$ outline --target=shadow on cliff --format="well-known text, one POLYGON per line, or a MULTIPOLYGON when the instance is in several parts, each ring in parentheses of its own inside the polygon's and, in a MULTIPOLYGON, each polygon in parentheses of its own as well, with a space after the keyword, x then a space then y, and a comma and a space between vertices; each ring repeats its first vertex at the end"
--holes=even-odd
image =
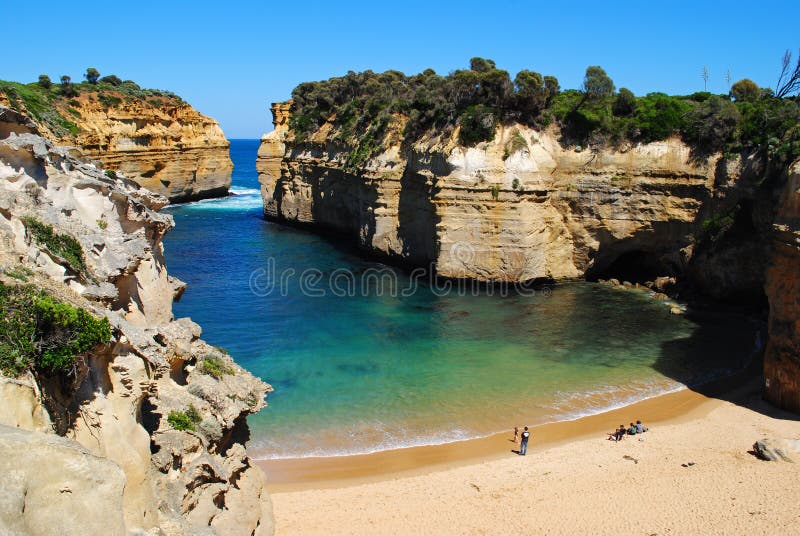
POLYGON ((653 368, 668 377, 687 386, 691 390, 707 397, 726 401, 758 412, 773 418, 800 421, 800 415, 792 414, 779 409, 762 400, 761 391, 763 383, 763 354, 766 344, 767 324, 742 314, 716 311, 690 311, 686 316, 695 326, 690 336, 662 343, 660 355, 653 368), (717 370, 713 376, 699 372, 710 368, 717 370))
POLYGON ((436 242, 436 228, 437 220, 436 211, 433 201, 436 187, 427 181, 426 177, 413 172, 413 166, 407 165, 400 182, 398 210, 398 223, 397 234, 403 245, 402 250, 403 264, 407 266, 421 266, 426 267, 437 259, 436 242))

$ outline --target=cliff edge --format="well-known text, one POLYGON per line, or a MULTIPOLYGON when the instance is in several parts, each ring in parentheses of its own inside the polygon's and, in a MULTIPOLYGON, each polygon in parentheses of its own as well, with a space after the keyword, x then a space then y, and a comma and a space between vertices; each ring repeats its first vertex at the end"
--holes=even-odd
POLYGON ((273 520, 264 474, 248 458, 244 447, 249 435, 246 417, 265 406, 264 396, 272 388, 238 366, 225 352, 200 340, 201 328, 187 318, 173 320, 172 303, 185 286, 167 273, 161 240, 173 225, 171 216, 157 212, 168 200, 120 177, 112 178, 91 163, 75 158, 40 135, 34 122, 15 111, 0 106, 0 294, 5 334, 29 328, 26 318, 33 318, 36 337, 48 337, 30 348, 5 338, 0 348, 0 446, 4 476, 0 484, 5 506, 0 513, 0 532, 32 534, 150 534, 187 535, 208 534, 260 535, 273 533, 273 520), (82 342, 83 334, 64 329, 64 325, 91 326, 90 318, 100 319, 107 327, 103 341, 78 354, 59 355, 68 362, 60 368, 36 360, 57 348, 82 342), (25 299, 32 299, 38 313, 32 317, 25 299), (17 353, 17 347, 28 348, 31 355, 17 353))
POLYGON ((167 198, 174 203, 227 195, 231 182, 232 162, 229 155, 229 143, 215 120, 200 113, 174 94, 164 91, 143 89, 130 80, 113 85, 105 82, 46 89, 36 84, 26 85, 0 81, 0 104, 18 110, 32 118, 43 135, 59 144, 77 148, 82 155, 100 162, 103 168, 121 173, 146 188, 167 198))

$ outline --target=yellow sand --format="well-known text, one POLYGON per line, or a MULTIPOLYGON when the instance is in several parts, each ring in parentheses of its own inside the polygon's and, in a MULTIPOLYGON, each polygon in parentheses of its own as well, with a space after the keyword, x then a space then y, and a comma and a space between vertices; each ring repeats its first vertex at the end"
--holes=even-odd
POLYGON ((380 458, 358 457, 293 462, 313 467, 295 482, 273 485, 272 500, 279 534, 800 534, 800 463, 764 462, 747 453, 756 439, 764 437, 800 438, 800 421, 761 402, 753 387, 739 394, 733 403, 685 391, 572 423, 536 428, 526 458, 511 453, 510 435, 438 450, 460 457, 446 462, 429 458, 438 448, 399 450, 380 458), (629 422, 651 410, 659 416, 645 435, 629 437, 617 445, 595 429, 607 423, 629 422), (341 465, 354 479, 325 480, 314 467, 317 462, 341 465), (391 458, 423 460, 414 470, 402 462, 403 473, 388 473, 376 469, 376 464, 392 467, 391 458), (545 437, 551 432, 557 437, 571 428, 574 439, 545 437), (479 462, 466 453, 477 448, 479 462), (671 417, 662 413, 671 406, 676 410, 671 417))

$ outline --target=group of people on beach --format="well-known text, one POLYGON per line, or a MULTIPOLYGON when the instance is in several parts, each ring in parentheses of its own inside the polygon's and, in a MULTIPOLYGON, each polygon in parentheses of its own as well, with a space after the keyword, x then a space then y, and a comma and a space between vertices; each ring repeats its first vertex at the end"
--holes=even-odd
POLYGON ((622 423, 614 432, 608 434, 608 439, 614 441, 620 441, 627 435, 634 435, 643 433, 649 430, 643 426, 641 420, 637 420, 635 424, 632 421, 627 429, 622 423))
MULTIPOLYGON (((633 423, 632 421, 627 429, 622 423, 614 432, 608 434, 608 439, 616 442, 620 441, 627 435, 634 435, 641 434, 648 431, 648 428, 644 427, 640 419, 633 423)), ((528 427, 524 425, 522 433, 520 433, 519 427, 514 427, 513 434, 514 432, 513 442, 519 441, 520 445, 518 454, 522 456, 526 455, 530 434, 528 427)))

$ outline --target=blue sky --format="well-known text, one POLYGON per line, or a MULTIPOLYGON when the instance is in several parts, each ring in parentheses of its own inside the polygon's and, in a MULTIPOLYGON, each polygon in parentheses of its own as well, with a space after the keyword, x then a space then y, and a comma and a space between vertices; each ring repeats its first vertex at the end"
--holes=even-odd
POLYGON ((271 129, 269 102, 287 99, 296 84, 355 71, 396 69, 411 74, 430 67, 442 74, 467 66, 470 56, 489 57, 512 75, 525 68, 556 76, 564 88, 578 88, 587 65, 602 65, 618 87, 627 87, 638 95, 657 90, 678 95, 703 90, 702 66, 710 68, 709 91, 727 92, 725 73, 729 69, 734 81, 747 76, 760 85, 774 87, 782 55, 787 48, 798 55, 800 2, 790 2, 644 2, 539 2, 515 0, 439 2, 433 0, 399 2, 203 1, 65 2, 1 0, 4 16, 4 49, 0 79, 34 82, 41 72, 56 80, 64 73, 80 80, 87 67, 137 81, 141 86, 174 91, 204 113, 217 119, 229 138, 254 138, 271 129))

